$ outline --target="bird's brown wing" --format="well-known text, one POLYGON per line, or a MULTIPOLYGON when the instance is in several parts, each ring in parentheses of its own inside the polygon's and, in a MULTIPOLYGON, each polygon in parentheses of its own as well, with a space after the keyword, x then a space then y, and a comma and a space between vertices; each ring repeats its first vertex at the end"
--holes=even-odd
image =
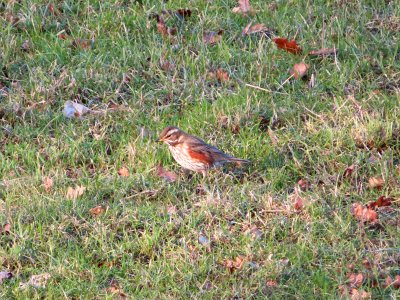
POLYGON ((190 141, 190 147, 188 147, 188 152, 190 156, 194 159, 205 162, 210 165, 214 164, 216 162, 229 158, 229 156, 217 148, 213 146, 209 145, 202 140, 196 137, 192 137, 194 138, 190 141))

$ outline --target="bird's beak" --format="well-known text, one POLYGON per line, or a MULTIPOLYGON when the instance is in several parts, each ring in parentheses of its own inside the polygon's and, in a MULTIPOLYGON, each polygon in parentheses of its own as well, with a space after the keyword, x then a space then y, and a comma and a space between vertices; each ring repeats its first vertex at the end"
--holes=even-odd
POLYGON ((163 141, 163 139, 159 138, 155 141, 158 143, 164 142, 163 141))

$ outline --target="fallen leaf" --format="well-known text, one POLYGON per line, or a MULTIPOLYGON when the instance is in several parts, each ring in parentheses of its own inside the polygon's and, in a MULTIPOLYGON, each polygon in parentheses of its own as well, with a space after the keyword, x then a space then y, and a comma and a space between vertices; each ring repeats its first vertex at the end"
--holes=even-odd
POLYGON ((297 44, 295 40, 288 41, 286 38, 275 38, 273 40, 279 49, 282 49, 288 52, 293 54, 297 54, 301 53, 302 50, 301 49, 297 44))
POLYGON ((310 187, 310 183, 305 179, 303 178, 299 180, 298 183, 299 186, 302 191, 307 191, 310 187))
POLYGON ((393 200, 394 199, 390 197, 380 196, 377 201, 374 201, 367 204, 367 207, 371 209, 374 209, 378 207, 389 206, 390 206, 393 200))
POLYGON ((293 75, 296 79, 300 79, 304 77, 306 75, 309 68, 309 65, 304 63, 305 62, 300 62, 302 63, 295 64, 292 71, 291 70, 291 75, 293 75))
POLYGON ((230 81, 229 80, 230 78, 228 72, 227 72, 220 68, 219 67, 216 71, 216 77, 218 81, 223 83, 224 82, 230 81))
POLYGON ((31 48, 29 40, 25 40, 21 46, 21 50, 25 52, 28 52, 30 49, 31 48))
POLYGON ((370 188, 374 188, 379 190, 382 189, 382 188, 384 184, 384 180, 382 178, 372 177, 369 180, 369 184, 370 188))
POLYGON ((325 48, 318 50, 314 50, 310 52, 309 51, 309 55, 316 56, 321 56, 336 55, 337 51, 337 49, 335 48, 325 48))
POLYGON ((84 115, 90 112, 91 110, 85 106, 81 104, 73 102, 69 100, 65 102, 64 107, 63 113, 66 118, 71 118, 76 117, 80 118, 84 115))
POLYGON ((360 203, 354 203, 351 208, 351 212, 356 219, 362 222, 375 222, 378 218, 378 213, 373 210, 369 208, 365 207, 360 203))
POLYGON ((90 214, 93 216, 97 216, 103 213, 104 213, 105 210, 103 206, 99 205, 99 206, 94 207, 89 210, 90 214))
POLYGON ((352 174, 355 168, 355 165, 350 165, 352 166, 347 167, 343 174, 344 179, 345 178, 348 178, 352 176, 352 174))
POLYGON ((157 15, 156 14, 157 24, 157 29, 160 34, 165 37, 168 37, 176 34, 177 31, 176 28, 171 28, 166 25, 164 20, 161 16, 157 15))
POLYGON ((271 288, 272 287, 276 287, 277 285, 277 281, 275 280, 267 280, 266 285, 271 288))
POLYGON ((11 228, 11 224, 7 223, 6 223, 2 226, 0 226, 0 234, 10 234, 11 228))
POLYGON ((367 292, 363 290, 361 291, 356 290, 358 289, 353 288, 350 292, 351 295, 350 299, 353 300, 358 300, 371 299, 371 293, 367 292))
POLYGON ((157 168, 157 175, 165 180, 170 183, 171 183, 177 180, 177 174, 171 171, 168 171, 164 169, 161 165, 158 165, 157 168))
POLYGON ((32 286, 36 288, 43 288, 46 286, 48 279, 52 276, 48 273, 43 273, 45 274, 33 275, 32 275, 28 282, 22 283, 20 284, 20 288, 23 289, 27 288, 28 286, 32 286))
POLYGON ((123 167, 118 170, 118 174, 122 177, 129 177, 130 174, 129 173, 128 169, 125 167, 123 167))
POLYGON ((84 39, 76 38, 78 39, 74 39, 71 43, 70 48, 75 49, 86 49, 91 48, 93 44, 93 40, 88 39, 84 39))
POLYGON ((245 260, 245 257, 243 256, 239 256, 234 260, 229 260, 229 259, 224 261, 223 264, 228 270, 229 268, 230 273, 233 273, 235 269, 239 269, 242 268, 243 264, 245 260))
POLYGON ((301 197, 297 196, 295 199, 294 207, 296 211, 299 211, 303 209, 304 205, 303 201, 301 197))
POLYGON ((234 7, 232 10, 233 13, 240 13, 243 15, 251 14, 250 15, 257 13, 256 12, 251 6, 249 2, 249 0, 238 0, 239 7, 234 7))
POLYGON ((66 199, 76 200, 79 196, 83 195, 83 194, 86 189, 84 186, 76 186, 75 188, 69 187, 68 186, 66 197, 68 198, 66 199))
POLYGON ((63 40, 66 40, 68 36, 66 34, 62 33, 61 33, 57 35, 57 37, 63 40))
POLYGON ((176 214, 177 214, 177 210, 176 206, 170 206, 167 208, 167 212, 170 217, 176 214))
POLYGON ((48 192, 52 189, 53 185, 53 179, 49 177, 45 176, 42 179, 42 184, 46 192, 48 192))
POLYGON ((205 32, 203 35, 203 41, 205 44, 214 45, 220 41, 222 39, 222 35, 224 31, 222 29, 217 32, 212 31, 210 32, 205 32))
POLYGON ((268 28, 263 24, 258 24, 252 25, 253 21, 252 21, 243 29, 242 34, 244 36, 257 33, 264 33, 270 36, 270 32, 268 28))
POLYGON ((182 19, 183 19, 187 18, 191 16, 192 12, 190 9, 178 9, 176 12, 177 15, 182 19))
POLYGON ((362 273, 354 274, 356 273, 351 273, 348 277, 348 282, 350 287, 355 288, 360 288, 364 280, 364 275, 362 273))
POLYGON ((399 289, 400 287, 400 275, 396 275, 395 279, 393 283, 394 290, 395 289, 399 289))
POLYGON ((106 292, 112 294, 113 294, 118 297, 112 299, 127 299, 127 296, 123 290, 114 285, 112 285, 106 289, 106 292))
POLYGON ((162 56, 161 58, 160 56, 159 64, 161 69, 166 72, 174 70, 176 66, 175 65, 174 63, 167 60, 162 56))
POLYGON ((387 288, 391 286, 393 282, 392 278, 390 277, 392 276, 387 276, 385 280, 385 281, 382 286, 385 288, 387 288))
POLYGON ((52 3, 50 3, 48 9, 50 11, 53 16, 57 16, 61 15, 60 11, 59 11, 57 7, 56 9, 52 3))
POLYGON ((13 276, 11 272, 4 271, 1 271, 0 274, 0 284, 4 281, 2 280, 11 279, 13 276))

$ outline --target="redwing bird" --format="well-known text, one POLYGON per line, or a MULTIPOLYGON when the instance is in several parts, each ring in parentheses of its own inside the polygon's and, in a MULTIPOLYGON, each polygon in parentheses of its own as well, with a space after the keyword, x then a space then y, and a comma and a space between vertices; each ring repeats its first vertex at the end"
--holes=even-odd
POLYGON ((164 129, 160 135, 158 142, 163 142, 167 144, 170 151, 175 160, 184 168, 192 171, 201 172, 204 177, 210 168, 222 166, 224 163, 234 162, 238 164, 245 163, 249 163, 249 161, 231 156, 225 153, 213 146, 209 145, 199 138, 191 135, 174 126, 169 126, 164 129))

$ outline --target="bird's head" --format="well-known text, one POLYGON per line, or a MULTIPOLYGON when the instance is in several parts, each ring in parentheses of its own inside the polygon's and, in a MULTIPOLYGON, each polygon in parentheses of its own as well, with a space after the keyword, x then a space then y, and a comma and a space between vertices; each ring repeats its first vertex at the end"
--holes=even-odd
POLYGON ((158 139, 157 138, 157 142, 163 142, 171 146, 174 146, 180 142, 181 142, 182 139, 185 133, 177 127, 173 126, 168 126, 162 131, 158 139))

